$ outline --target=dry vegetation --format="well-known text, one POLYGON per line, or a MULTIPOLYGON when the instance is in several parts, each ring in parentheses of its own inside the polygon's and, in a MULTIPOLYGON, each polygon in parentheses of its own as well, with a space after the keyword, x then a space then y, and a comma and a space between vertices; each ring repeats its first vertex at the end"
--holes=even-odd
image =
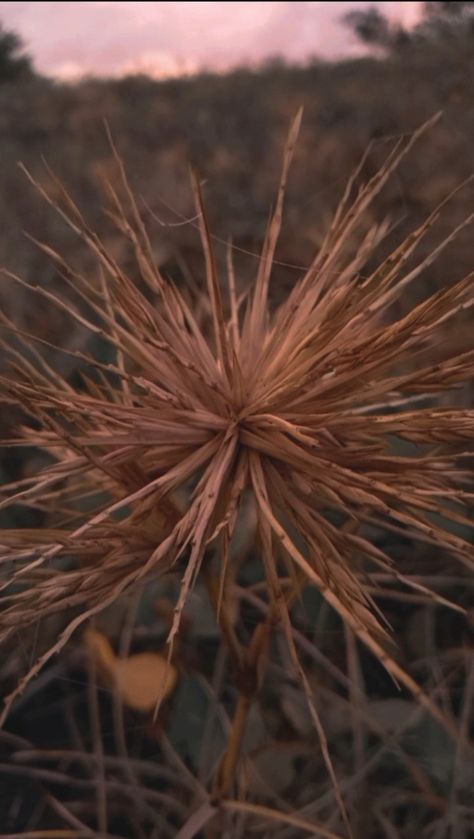
MULTIPOLYGON (((8 452, 41 450, 1 492, 4 517, 0 556, 5 582, 0 630, 8 656, 2 677, 12 688, 0 740, 6 756, 0 770, 6 782, 5 829, 37 837, 296 837, 469 837, 474 823, 471 718, 474 677, 468 609, 472 606, 471 449, 474 414, 467 406, 474 361, 469 325, 473 277, 465 267, 473 200, 465 157, 427 180, 411 181, 410 161, 452 154, 452 127, 443 122, 369 147, 366 129, 343 146, 349 170, 355 153, 366 148, 331 221, 315 224, 298 196, 307 190, 313 139, 310 106, 296 163, 296 188, 287 176, 301 120, 291 123, 280 186, 258 260, 237 250, 254 250, 264 222, 259 182, 274 176, 280 132, 276 130, 261 162, 241 175, 232 154, 222 168, 208 161, 212 183, 193 177, 194 207, 183 186, 172 205, 189 222, 168 228, 140 164, 132 193, 119 154, 106 146, 98 172, 108 200, 108 227, 82 211, 49 168, 26 173, 51 209, 31 225, 39 268, 50 263, 49 283, 40 282, 31 269, 5 272, 3 401, 16 418, 8 427, 8 452), (258 206, 246 230, 235 225, 236 248, 226 244, 226 229, 207 221, 202 192, 211 208, 228 172, 226 201, 258 206), (429 212, 410 212, 410 196, 429 188, 429 212), (36 296, 36 304, 14 313, 14 288, 36 296), (290 233, 279 243, 287 179, 290 233), (403 205, 403 218, 385 218, 397 195, 403 205), (180 283, 170 281, 167 268, 181 266, 180 283), (203 276, 193 235, 199 228, 203 276), (168 259, 156 255, 169 234, 168 259)), ((304 102, 303 71, 275 70, 266 78, 297 82, 304 102)), ((154 139, 124 147, 129 171, 154 139)), ((205 140, 225 162, 228 148, 209 131, 205 140)), ((105 89, 91 82, 73 95, 101 97, 105 89)), ((162 88, 177 97, 190 95, 186 82, 162 88)), ((281 97, 278 120, 285 122, 292 98, 281 97)), ((351 90, 354 82, 346 66, 334 70, 351 90)), ((151 96, 144 80, 127 84, 151 96)), ((253 76, 243 73, 233 79, 244 87, 253 76)), ((218 90, 225 80, 199 80, 218 90)), ((159 166, 179 164, 162 154, 159 166)))

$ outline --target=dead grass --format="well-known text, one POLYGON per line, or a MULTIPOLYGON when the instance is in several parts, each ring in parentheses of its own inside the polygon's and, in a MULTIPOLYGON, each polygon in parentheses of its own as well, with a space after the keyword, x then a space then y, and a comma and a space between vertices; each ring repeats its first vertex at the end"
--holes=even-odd
MULTIPOLYGON (((427 257, 416 263, 415 249, 437 220, 445 202, 368 276, 362 271, 389 228, 385 222, 358 237, 367 209, 403 157, 435 120, 396 144, 380 171, 362 187, 355 172, 315 259, 277 311, 269 311, 269 287, 281 223, 286 182, 302 115, 290 127, 281 180, 254 283, 239 297, 229 251, 226 301, 219 280, 198 177, 192 176, 207 278, 206 322, 196 319, 193 304, 156 267, 150 242, 118 155, 122 183, 108 186, 112 217, 134 250, 141 284, 134 283, 114 261, 59 181, 54 200, 26 173, 45 199, 89 248, 98 263, 101 283, 80 274, 48 245, 37 243, 50 257, 72 293, 66 300, 36 285, 31 291, 114 348, 116 363, 104 363, 85 353, 74 353, 84 365, 83 388, 74 388, 40 356, 34 336, 23 334, 3 315, 11 373, 0 380, 3 402, 20 407, 30 420, 7 445, 41 446, 55 461, 31 477, 3 488, 0 506, 25 505, 50 513, 50 529, 2 531, 0 555, 4 578, 0 634, 3 643, 40 619, 72 609, 75 613, 58 639, 34 664, 7 700, 3 719, 31 679, 80 626, 139 583, 169 572, 181 574, 180 592, 168 636, 169 656, 173 653, 185 603, 198 580, 205 579, 232 665, 239 696, 224 754, 210 781, 210 795, 178 836, 190 837, 227 811, 285 822, 296 830, 334 837, 330 829, 256 804, 228 798, 236 782, 248 714, 264 680, 271 638, 283 634, 288 659, 305 696, 347 835, 352 835, 343 789, 336 776, 319 713, 295 633, 292 611, 304 585, 313 585, 344 622, 352 649, 351 685, 357 697, 354 637, 375 655, 395 681, 413 694, 461 746, 466 738, 440 706, 399 664, 370 579, 373 570, 431 602, 459 608, 401 571, 367 534, 366 525, 398 532, 421 544, 444 550, 472 570, 474 549, 455 529, 469 524, 470 485, 467 461, 474 428, 474 411, 436 402, 440 396, 467 381, 474 369, 474 350, 450 355, 434 364, 429 353, 444 338, 447 323, 473 304, 472 275, 447 286, 396 319, 392 307, 474 216, 470 216, 427 257), (265 572, 264 614, 245 647, 228 613, 234 584, 231 551, 241 505, 250 498, 256 512, 256 541, 265 572), (393 439, 410 443, 409 454, 394 452, 393 439)), ((25 285, 22 278, 3 272, 12 282, 25 285)))

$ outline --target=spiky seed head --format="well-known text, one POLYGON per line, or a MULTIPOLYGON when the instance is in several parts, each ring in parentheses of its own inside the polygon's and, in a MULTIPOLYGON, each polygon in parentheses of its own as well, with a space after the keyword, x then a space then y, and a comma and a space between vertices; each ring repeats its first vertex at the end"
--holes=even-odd
POLYGON ((198 178, 193 179, 206 271, 210 330, 203 329, 185 295, 161 275, 120 158, 116 155, 122 178, 121 196, 108 185, 120 229, 133 246, 140 275, 148 290, 143 294, 116 263, 59 182, 59 205, 36 183, 43 196, 86 243, 99 263, 100 285, 75 271, 63 256, 41 244, 72 291, 67 300, 36 286, 31 290, 115 348, 116 362, 108 365, 85 353, 75 354, 94 374, 84 375, 84 388, 77 390, 45 362, 31 336, 21 335, 4 315, 2 324, 20 339, 21 352, 6 341, 12 372, 0 379, 4 402, 20 405, 32 421, 9 445, 37 445, 52 455, 55 461, 33 476, 4 489, 1 505, 23 504, 55 511, 56 528, 2 532, 0 557, 7 582, 0 625, 2 639, 40 618, 73 606, 78 613, 55 644, 31 669, 28 680, 86 619, 104 608, 141 579, 185 565, 169 641, 173 642, 187 596, 211 550, 220 557, 223 577, 242 499, 250 493, 257 512, 257 537, 267 578, 270 608, 282 621, 291 642, 288 588, 282 589, 282 574, 311 583, 397 679, 415 693, 418 687, 385 652, 386 632, 360 570, 369 563, 418 588, 418 584, 402 577, 388 555, 365 535, 366 523, 397 531, 449 551, 471 568, 474 548, 449 528, 449 522, 465 523, 468 492, 464 447, 473 439, 474 412, 435 403, 437 395, 467 380, 474 370, 474 351, 462 352, 435 364, 428 359, 448 320, 473 302, 471 276, 434 294, 397 320, 389 320, 393 304, 452 239, 457 231, 416 265, 411 257, 437 217, 439 208, 367 277, 361 271, 387 230, 384 223, 364 235, 349 259, 346 251, 369 206, 403 156, 433 120, 394 148, 380 171, 368 183, 357 189, 358 171, 351 179, 325 238, 311 265, 275 312, 268 309, 269 284, 281 224, 285 186, 300 123, 299 113, 290 129, 275 208, 258 263, 257 275, 244 300, 238 299, 230 251, 228 261, 229 303, 224 301, 198 178), (411 454, 395 454, 391 442, 394 437, 416 444, 411 454), (187 503, 181 507, 174 501, 178 490, 186 489, 187 503))

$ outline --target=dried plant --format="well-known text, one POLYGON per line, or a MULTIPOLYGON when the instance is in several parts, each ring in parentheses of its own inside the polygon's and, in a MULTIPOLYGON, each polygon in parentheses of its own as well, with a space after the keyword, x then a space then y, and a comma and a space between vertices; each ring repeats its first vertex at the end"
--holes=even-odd
MULTIPOLYGON (((474 215, 416 264, 415 249, 439 217, 440 207, 368 275, 360 273, 389 229, 387 223, 363 232, 364 213, 408 150, 434 120, 395 145, 379 172, 359 188, 360 168, 351 178, 323 243, 309 268, 275 312, 269 310, 269 285, 281 223, 287 176, 302 116, 298 115, 290 129, 274 213, 268 226, 255 281, 241 298, 237 293, 230 247, 228 255, 228 306, 224 301, 198 179, 193 180, 207 279, 209 330, 201 325, 185 295, 162 276, 120 158, 115 152, 121 175, 120 190, 108 185, 114 221, 133 247, 142 289, 115 262, 57 179, 55 203, 40 184, 28 177, 97 259, 102 278, 100 284, 80 274, 49 246, 37 243, 51 258, 72 294, 67 300, 37 286, 31 290, 115 348, 116 363, 106 363, 78 351, 74 355, 91 370, 80 389, 72 387, 37 351, 35 341, 2 316, 3 325, 22 347, 5 340, 11 372, 0 380, 3 401, 19 408, 32 420, 8 445, 39 446, 55 459, 38 473, 4 488, 1 507, 22 504, 48 511, 58 525, 49 529, 4 530, 0 538, 4 589, 0 636, 3 641, 43 617, 72 608, 76 613, 54 646, 40 658, 7 701, 7 710, 27 682, 82 624, 135 584, 161 572, 182 572, 181 588, 168 639, 172 649, 187 597, 199 575, 204 574, 235 666, 241 694, 228 751, 214 789, 223 795, 232 783, 248 706, 259 685, 270 633, 282 628, 324 749, 324 735, 293 640, 291 610, 303 584, 311 583, 391 674, 449 728, 449 722, 389 653, 389 634, 368 589, 370 569, 383 570, 404 585, 429 594, 419 583, 401 574, 391 559, 366 533, 366 524, 397 532, 447 551, 472 569, 474 548, 452 530, 450 523, 468 525, 469 483, 466 459, 474 428, 473 410, 437 405, 437 396, 466 381, 474 369, 474 350, 430 361, 430 352, 443 338, 446 322, 473 303, 471 275, 439 291, 396 320, 392 306, 474 215), (268 612, 246 651, 240 643, 226 609, 226 582, 232 575, 230 548, 243 498, 256 505, 256 538, 267 580, 268 612), (408 454, 394 453, 393 438, 413 443, 408 454)), ((9 273, 8 278, 25 286, 24 280, 9 273)))

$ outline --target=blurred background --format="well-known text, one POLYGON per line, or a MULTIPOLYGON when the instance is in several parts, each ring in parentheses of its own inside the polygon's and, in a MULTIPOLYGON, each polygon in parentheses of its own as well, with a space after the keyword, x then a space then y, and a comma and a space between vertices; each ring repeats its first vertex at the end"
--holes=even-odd
MULTIPOLYGON (((234 240, 238 282, 243 288, 255 274, 258 254, 276 188, 288 124, 301 104, 305 115, 291 176, 272 292, 277 303, 316 252, 350 174, 370 145, 361 177, 370 178, 398 139, 441 110, 442 120, 412 151, 369 211, 367 225, 389 217, 392 230, 382 248, 388 250, 426 217, 441 200, 474 172, 474 2, 267 2, 55 2, 0 2, 0 265, 48 289, 61 285, 53 264, 24 236, 24 231, 54 247, 81 271, 97 271, 82 245, 44 203, 16 165, 20 160, 53 197, 60 188, 51 171, 65 184, 88 221, 120 263, 134 274, 132 253, 107 216, 101 182, 118 178, 104 120, 124 161, 162 270, 180 283, 199 288, 204 268, 194 214, 188 167, 194 165, 205 182, 205 195, 219 263, 224 264, 227 240, 234 240)), ((369 713, 382 731, 375 764, 359 751, 354 770, 342 681, 334 674, 349 667, 344 633, 318 599, 306 605, 306 633, 318 662, 312 665, 323 699, 323 720, 348 799, 359 816, 358 838, 413 837, 464 839, 474 836, 472 759, 459 754, 437 725, 421 717, 406 736, 399 733, 418 712, 410 698, 399 694, 365 654, 358 660, 369 713), (448 818, 454 789, 463 815, 448 818)), ((74 645, 27 690, 0 736, 0 835, 47 836, 40 830, 70 830, 67 836, 98 836, 94 784, 97 748, 97 709, 79 644, 74 645), (80 768, 64 755, 65 748, 81 755, 80 768), (44 753, 56 750, 55 775, 44 753)), ((176 835, 180 807, 189 798, 180 761, 194 773, 202 772, 202 729, 217 692, 213 663, 221 647, 210 610, 198 590, 189 608, 188 667, 170 712, 169 752, 141 716, 122 716, 111 708, 105 690, 100 695, 102 722, 111 835, 140 839, 176 835), (181 778, 183 789, 171 774, 149 783, 166 799, 156 801, 144 791, 158 754, 181 778), (130 784, 130 767, 143 799, 129 800, 118 782, 130 784), (120 764, 126 746, 136 763, 120 764)), ((396 632, 402 662, 430 684, 451 682, 442 698, 446 710, 468 728, 474 681, 472 622, 446 611, 436 612, 415 596, 401 601, 388 597, 380 602, 396 632), (471 657, 454 658, 462 647, 471 657)), ((324 818, 334 802, 322 761, 297 751, 311 732, 297 688, 285 687, 278 708, 273 698, 254 712, 249 744, 258 744, 256 794, 276 806, 302 807, 318 799, 324 818), (274 754, 266 748, 283 736, 286 746, 274 754)), ((19 327, 65 348, 104 352, 57 311, 1 278, 0 305, 19 327)), ((101 626, 117 649, 125 632, 129 649, 155 649, 165 636, 148 592, 146 601, 125 602, 101 626)), ((418 574, 449 572, 442 593, 473 609, 472 583, 445 559, 395 537, 386 548, 418 574)), ((472 230, 467 229, 405 296, 401 308, 473 270, 472 230)), ((42 628, 3 663, 0 678, 10 688, 36 651, 56 637, 62 620, 42 628)), ((423 255, 473 210, 473 191, 469 185, 452 200, 419 252, 423 255)), ((5 448, 0 457, 1 483, 29 475, 38 465, 36 453, 5 448)), ((465 318, 447 337, 451 350, 472 347, 472 322, 465 318)), ((3 526, 41 525, 42 517, 19 508, 0 514, 3 526)), ((48 357, 75 383, 74 360, 51 350, 48 357)), ((1 437, 12 433, 17 417, 2 408, 1 437)), ((214 745, 204 758, 208 770, 222 742, 210 726, 214 745)), ((306 834, 289 827, 271 835, 296 839, 306 834)), ((172 595, 162 588, 153 593, 155 600, 172 595)), ((466 404, 472 397, 465 391, 455 398, 466 404)), ((222 714, 232 698, 231 692, 222 699, 222 714)))
MULTIPOLYGON (((276 272, 276 282, 291 284, 315 251, 348 178, 369 143, 373 144, 362 177, 372 174, 398 136, 411 131, 441 109, 442 122, 402 166, 374 208, 375 216, 389 216, 395 229, 394 238, 400 237, 473 171, 473 62, 474 24, 473 3, 331 3, 309 2, 229 3, 19 2, 0 4, 0 124, 2 144, 0 163, 0 205, 3 221, 0 243, 0 263, 27 278, 54 283, 54 268, 24 239, 23 230, 84 259, 81 243, 73 240, 54 214, 47 212, 16 166, 21 160, 45 187, 55 190, 45 162, 67 186, 93 226, 119 257, 123 246, 102 210, 101 178, 114 178, 114 165, 104 126, 105 119, 125 163, 150 230, 159 263, 176 277, 191 272, 199 280, 201 265, 196 227, 178 223, 194 214, 187 165, 194 165, 206 181, 205 195, 220 258, 230 235, 241 250, 258 251, 276 186, 285 134, 290 120, 300 105, 304 105, 304 121, 288 191, 287 212, 278 260, 297 267, 276 272)), ((34 318, 19 293, 1 285, 0 298, 16 318, 34 318)), ((449 230, 471 205, 471 191, 467 188, 444 215, 441 226, 449 230)), ((469 268, 469 232, 456 242, 455 273, 469 268)), ((431 271, 431 282, 442 282, 448 264, 452 275, 453 253, 448 252, 431 271)), ((255 270, 255 258, 242 256, 239 273, 246 282, 255 270)), ((38 328, 52 328, 43 319, 38 328)))

